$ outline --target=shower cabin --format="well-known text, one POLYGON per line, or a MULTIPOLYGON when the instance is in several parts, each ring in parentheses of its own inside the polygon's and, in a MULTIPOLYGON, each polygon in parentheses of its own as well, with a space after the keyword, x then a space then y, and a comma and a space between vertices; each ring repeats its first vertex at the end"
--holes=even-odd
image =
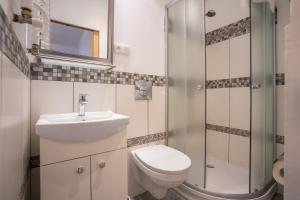
POLYGON ((234 199, 254 197, 272 185, 272 167, 274 159, 275 145, 275 98, 274 41, 275 9, 271 1, 241 0, 174 0, 166 6, 166 40, 167 101, 167 119, 168 145, 182 151, 192 159, 192 165, 188 177, 182 188, 224 198, 234 199))

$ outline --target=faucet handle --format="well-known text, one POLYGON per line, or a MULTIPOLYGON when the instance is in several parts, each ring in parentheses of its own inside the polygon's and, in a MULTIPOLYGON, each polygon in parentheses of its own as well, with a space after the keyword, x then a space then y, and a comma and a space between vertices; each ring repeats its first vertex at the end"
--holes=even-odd
POLYGON ((87 102, 86 96, 87 98, 88 94, 79 94, 79 101, 82 102, 87 102))

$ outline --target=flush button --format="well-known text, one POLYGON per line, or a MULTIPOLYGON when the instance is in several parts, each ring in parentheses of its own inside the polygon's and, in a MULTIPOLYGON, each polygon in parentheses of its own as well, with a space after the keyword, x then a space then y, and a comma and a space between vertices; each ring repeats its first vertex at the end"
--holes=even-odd
POLYGON ((152 98, 152 81, 140 80, 135 82, 135 99, 138 100, 151 100, 152 98))

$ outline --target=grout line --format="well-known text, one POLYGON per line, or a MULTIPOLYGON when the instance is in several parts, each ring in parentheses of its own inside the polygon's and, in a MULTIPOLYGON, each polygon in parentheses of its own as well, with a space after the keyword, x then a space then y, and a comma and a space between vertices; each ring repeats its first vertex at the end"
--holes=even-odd
MULTIPOLYGON (((230 38, 228 42, 229 44, 229 49, 228 47, 229 57, 229 72, 228 76, 230 81, 230 86, 231 84, 231 40, 230 38)), ((231 91, 230 87, 228 88, 229 94, 229 108, 228 112, 229 122, 229 127, 231 127, 231 91)), ((231 138, 231 134, 229 134, 228 137, 228 149, 227 153, 229 154, 227 156, 228 160, 228 164, 230 161, 230 148, 231 138)))

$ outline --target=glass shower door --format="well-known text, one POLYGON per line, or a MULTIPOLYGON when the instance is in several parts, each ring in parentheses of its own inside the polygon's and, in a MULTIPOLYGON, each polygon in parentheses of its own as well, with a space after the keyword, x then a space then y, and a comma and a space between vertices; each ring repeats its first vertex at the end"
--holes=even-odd
POLYGON ((197 187, 204 188, 205 156, 205 53, 204 12, 204 1, 200 0, 180 0, 167 6, 167 63, 168 87, 167 97, 168 111, 168 145, 177 149, 187 154, 192 159, 192 166, 189 172, 188 177, 186 182, 197 187))
POLYGON ((252 48, 252 81, 252 98, 251 137, 251 192, 254 192, 263 188, 272 180, 272 168, 274 156, 274 126, 275 104, 274 99, 275 93, 274 86, 275 88, 274 71, 274 15, 270 9, 269 2, 262 2, 258 3, 252 2, 251 13, 252 20, 251 21, 251 32, 252 36, 251 40, 252 48))

